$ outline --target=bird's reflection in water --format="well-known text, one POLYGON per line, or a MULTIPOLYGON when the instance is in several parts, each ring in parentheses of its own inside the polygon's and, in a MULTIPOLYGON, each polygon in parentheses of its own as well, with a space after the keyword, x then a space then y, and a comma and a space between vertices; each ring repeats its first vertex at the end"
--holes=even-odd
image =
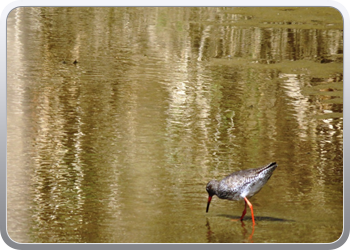
MULTIPOLYGON (((223 235, 219 235, 212 231, 208 218, 207 219, 206 223, 207 231, 207 242, 209 243, 213 243, 230 242, 234 243, 238 242, 232 239, 232 234, 229 238, 231 239, 227 239, 227 234, 223 235)), ((253 224, 252 223, 251 232, 249 226, 247 227, 243 221, 237 220, 238 221, 234 220, 236 222, 241 224, 242 231, 241 236, 242 236, 243 242, 252 243, 253 243, 253 237, 255 229, 255 225, 253 224)))
MULTIPOLYGON (((216 224, 215 226, 215 230, 211 229, 208 218, 206 218, 207 235, 207 239, 208 243, 241 243, 239 242, 248 243, 254 243, 253 238, 256 225, 252 224, 252 217, 246 216, 242 222, 240 216, 235 216, 223 214, 219 214, 218 217, 222 217, 226 218, 225 222, 225 223, 220 225, 216 224), (231 222, 231 224, 227 223, 226 222, 231 222), (246 224, 243 222, 246 221, 246 224), (241 228, 241 230, 238 229, 241 228)), ((255 217, 256 221, 264 222, 276 222, 280 223, 289 222, 295 222, 294 220, 272 217, 259 216, 255 217)))
POLYGON ((252 243, 253 243, 253 237, 255 229, 255 225, 253 223, 252 226, 252 230, 249 236, 247 238, 248 230, 247 231, 246 227, 243 221, 241 221, 242 231, 243 233, 242 234, 244 239, 247 239, 247 242, 252 243))
POLYGON ((211 230, 208 218, 207 218, 206 222, 207 221, 206 225, 207 229, 207 242, 210 243, 215 242, 212 240, 213 232, 211 230))

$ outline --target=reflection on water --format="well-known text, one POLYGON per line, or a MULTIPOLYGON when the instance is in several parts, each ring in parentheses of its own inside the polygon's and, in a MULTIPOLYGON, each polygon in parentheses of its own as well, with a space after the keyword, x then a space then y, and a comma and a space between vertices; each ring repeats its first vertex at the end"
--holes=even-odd
POLYGON ((341 236, 343 224, 343 27, 341 14, 332 8, 38 8, 13 9, 8 18, 7 139, 8 235, 17 242, 303 242, 333 242, 341 236), (216 200, 214 213, 206 214, 206 183, 212 179, 220 179, 233 171, 261 166, 276 160, 279 166, 270 181, 254 199, 254 207, 257 223, 253 228, 248 214, 244 223, 230 220, 241 215, 242 203, 216 200))
MULTIPOLYGON (((249 234, 245 223, 240 221, 236 226, 235 224, 235 228, 238 229, 238 227, 237 225, 240 223, 241 225, 241 232, 238 230, 236 234, 241 236, 240 237, 244 240, 241 241, 244 243, 254 243, 253 237, 254 235, 255 227, 254 225, 250 226, 249 227, 249 234)), ((227 235, 222 237, 220 234, 216 235, 215 232, 212 231, 210 225, 209 220, 207 220, 207 225, 206 223, 207 231, 207 242, 210 243, 229 243, 233 242, 229 239, 231 238, 224 238, 228 236, 227 235)))

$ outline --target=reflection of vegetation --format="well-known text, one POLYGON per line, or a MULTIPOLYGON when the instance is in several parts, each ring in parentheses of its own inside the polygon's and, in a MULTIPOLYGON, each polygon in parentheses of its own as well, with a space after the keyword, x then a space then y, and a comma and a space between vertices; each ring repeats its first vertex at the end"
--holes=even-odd
POLYGON ((249 18, 240 20, 234 23, 236 25, 251 26, 263 28, 271 27, 276 28, 305 29, 343 29, 343 20, 340 12, 334 8, 330 7, 254 7, 236 7, 234 8, 228 8, 223 11, 227 13, 251 17, 249 18))
POLYGON ((306 74, 312 77, 327 77, 338 74, 342 74, 343 70, 343 63, 336 63, 322 64, 312 61, 305 60, 289 61, 283 61, 279 63, 265 64, 260 64, 255 62, 248 58, 235 58, 233 59, 220 59, 212 60, 209 64, 216 65, 222 65, 243 68, 241 69, 246 69, 251 68, 261 70, 277 70, 283 73, 306 74))

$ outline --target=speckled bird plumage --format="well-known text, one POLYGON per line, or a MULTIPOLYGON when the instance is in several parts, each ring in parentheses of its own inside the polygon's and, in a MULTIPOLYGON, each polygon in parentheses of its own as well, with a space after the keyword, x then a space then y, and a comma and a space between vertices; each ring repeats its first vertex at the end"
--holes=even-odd
POLYGON ((258 193, 268 180, 278 165, 274 162, 265 166, 253 169, 243 170, 235 172, 229 175, 220 181, 213 180, 208 183, 206 188, 209 194, 217 195, 220 199, 241 200, 245 197, 249 198, 258 193))

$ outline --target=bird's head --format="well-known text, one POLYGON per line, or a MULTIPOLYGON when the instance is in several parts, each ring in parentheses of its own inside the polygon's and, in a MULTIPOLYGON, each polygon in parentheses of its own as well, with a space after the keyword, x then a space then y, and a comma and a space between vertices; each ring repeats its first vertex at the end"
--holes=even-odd
POLYGON ((206 186, 206 191, 207 191, 209 195, 208 200, 206 211, 207 212, 208 212, 210 203, 213 195, 217 195, 216 194, 218 188, 219 182, 216 180, 211 180, 206 186))

